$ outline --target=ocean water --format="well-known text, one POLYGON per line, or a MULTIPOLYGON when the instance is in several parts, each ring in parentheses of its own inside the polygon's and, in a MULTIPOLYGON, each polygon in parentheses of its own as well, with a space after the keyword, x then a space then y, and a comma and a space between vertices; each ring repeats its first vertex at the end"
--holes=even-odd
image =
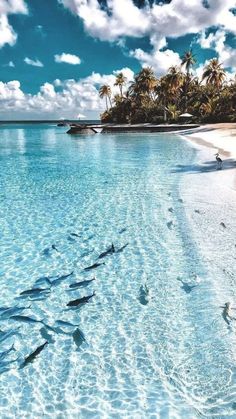
POLYGON ((235 331, 222 317, 222 310, 219 306, 214 267, 205 259, 200 237, 194 237, 185 200, 191 198, 191 186, 182 197, 182 184, 187 175, 184 171, 175 170, 180 162, 186 166, 196 161, 197 152, 179 136, 172 134, 135 134, 82 136, 72 137, 65 134, 65 128, 33 125, 29 126, 1 127, 0 150, 0 345, 0 418, 192 418, 236 418, 235 355, 234 351, 235 331), (67 306, 69 301, 94 294, 88 303, 73 309, 67 306), (24 360, 46 341, 49 342, 33 361, 24 366, 24 360), (73 283, 95 278, 93 282, 74 290, 68 287, 73 283), (34 297, 19 294, 33 288, 47 288, 42 294, 35 292, 34 297), (42 321, 34 323, 23 322, 20 318, 9 318, 15 315, 27 316, 42 321), (99 255, 110 247, 113 242, 116 252, 99 259, 99 255), (88 271, 83 270, 97 262, 106 263, 88 271), (57 321, 66 321, 73 325, 61 325, 57 321), (1 357, 2 351, 12 350, 1 357), (6 312, 7 307, 17 309, 6 312), (19 307, 26 307, 21 313, 19 307), (145 284, 149 292, 145 294, 145 284))

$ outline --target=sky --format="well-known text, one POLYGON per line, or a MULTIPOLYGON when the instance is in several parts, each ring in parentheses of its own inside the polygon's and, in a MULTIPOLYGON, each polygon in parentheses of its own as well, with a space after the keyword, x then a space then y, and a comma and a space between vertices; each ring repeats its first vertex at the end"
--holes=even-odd
POLYGON ((105 108, 105 102, 98 97, 99 86, 109 83, 115 95, 117 89, 114 85, 116 74, 122 71, 127 78, 127 86, 134 76, 142 67, 151 66, 158 78, 162 75, 173 65, 180 65, 182 56, 186 50, 192 49, 198 60, 192 72, 200 77, 204 67, 212 57, 218 57, 228 73, 228 77, 233 77, 236 71, 236 0, 56 0, 0 0, 0 119, 58 119, 62 118, 79 119, 99 119, 99 115, 105 108))

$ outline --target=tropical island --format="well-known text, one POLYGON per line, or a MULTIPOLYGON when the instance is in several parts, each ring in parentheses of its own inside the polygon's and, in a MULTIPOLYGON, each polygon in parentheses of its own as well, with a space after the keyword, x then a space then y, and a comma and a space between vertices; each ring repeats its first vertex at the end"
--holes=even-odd
POLYGON ((100 97, 105 99, 106 103, 106 109, 101 115, 101 121, 104 123, 129 123, 133 124, 140 123, 150 123, 159 124, 167 122, 173 123, 181 122, 181 115, 187 113, 193 116, 190 121, 200 123, 236 122, 236 77, 233 79, 227 79, 227 73, 217 58, 211 59, 208 64, 204 67, 201 79, 194 75, 191 71, 197 60, 191 49, 183 55, 181 66, 172 66, 164 76, 157 78, 151 67, 146 67, 136 74, 132 83, 127 87, 127 80, 122 72, 117 74, 114 86, 118 86, 119 93, 113 95, 111 86, 107 85, 101 85, 99 92, 100 97))

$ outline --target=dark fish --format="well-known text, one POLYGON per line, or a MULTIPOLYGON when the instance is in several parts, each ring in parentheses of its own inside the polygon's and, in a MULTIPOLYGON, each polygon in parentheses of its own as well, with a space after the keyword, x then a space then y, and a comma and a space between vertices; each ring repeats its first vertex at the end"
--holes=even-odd
POLYGON ((72 307, 76 307, 82 304, 88 303, 90 299, 94 296, 95 296, 95 292, 92 293, 94 294, 87 296, 83 297, 75 300, 73 300, 68 303, 67 302, 67 306, 72 307))
POLYGON ((182 287, 181 287, 187 294, 191 292, 193 289, 194 287, 195 289, 196 285, 190 285, 187 283, 181 280, 183 279, 180 278, 178 278, 176 279, 182 283, 182 287))
POLYGON ((148 299, 149 291, 149 290, 146 284, 142 285, 141 284, 139 291, 139 300, 142 305, 147 305, 149 301, 148 299))
POLYGON ((73 332, 72 337, 73 335, 73 339, 77 347, 80 348, 80 347, 83 343, 84 342, 86 341, 85 337, 82 331, 78 328, 73 332))
POLYGON ((116 253, 115 252, 115 248, 113 244, 113 242, 111 246, 111 247, 106 250, 105 252, 101 253, 98 257, 98 259, 100 259, 110 254, 116 253))
POLYGON ((41 320, 36 319, 31 317, 18 315, 14 315, 16 316, 12 316, 9 318, 20 322, 31 323, 43 323, 43 321, 41 320))
POLYGON ((51 281, 50 280, 51 286, 53 286, 61 282, 65 279, 66 279, 72 275, 73 275, 74 272, 73 271, 68 274, 62 275, 58 277, 51 281))
POLYGON ((81 237, 76 233, 70 233, 70 235, 76 237, 81 237))
POLYGON ((27 306, 29 307, 13 307, 6 310, 0 314, 0 320, 3 320, 8 318, 13 315, 18 314, 25 310, 30 309, 31 306, 27 306))
POLYGON ((126 243, 126 244, 117 250, 116 249, 116 253, 120 253, 127 247, 129 243, 126 243))
POLYGON ((126 226, 125 228, 122 228, 119 232, 119 234, 121 234, 127 230, 126 226))
POLYGON ((173 221, 169 221, 168 223, 167 221, 167 226, 170 230, 171 229, 173 225, 173 221))
POLYGON ((97 278, 91 278, 93 279, 81 281, 76 283, 71 284, 69 287, 70 288, 75 289, 80 287, 84 287, 88 286, 91 282, 95 280, 97 278))
POLYGON ((21 364, 20 369, 21 369, 28 365, 28 364, 33 362, 34 360, 40 353, 44 348, 47 344, 48 346, 48 341, 45 341, 44 344, 43 344, 40 346, 33 352, 25 358, 23 363, 21 364))
POLYGON ((180 198, 177 200, 181 203, 183 203, 183 199, 181 198, 180 198))
POLYGON ((224 222, 221 222, 220 225, 224 228, 226 228, 226 226, 224 222))
POLYGON ((200 214, 201 213, 200 210, 196 209, 195 208, 194 212, 200 214))
POLYGON ((28 296, 33 295, 38 295, 38 294, 50 292, 52 290, 49 288, 32 288, 34 289, 27 290, 20 293, 20 295, 24 296, 24 295, 28 296))
POLYGON ((170 207, 169 209, 168 207, 168 211, 172 213, 174 212, 174 211, 172 207, 170 207))
POLYGON ((224 306, 222 307, 223 309, 222 316, 225 321, 228 325, 230 325, 230 321, 235 320, 235 318, 234 318, 230 315, 231 305, 229 302, 226 302, 224 306))
POLYGON ((53 250, 57 251, 59 254, 59 252, 55 245, 54 244, 51 246, 53 250))
POLYGON ((105 265, 104 261, 103 263, 95 263, 92 265, 83 269, 86 271, 91 270, 96 268, 102 265, 105 265))

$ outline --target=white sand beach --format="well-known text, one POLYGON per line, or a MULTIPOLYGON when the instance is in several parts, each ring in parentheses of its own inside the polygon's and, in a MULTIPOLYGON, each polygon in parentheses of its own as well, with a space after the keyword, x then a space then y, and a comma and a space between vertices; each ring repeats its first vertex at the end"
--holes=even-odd
MULTIPOLYGON (((231 301, 236 308, 236 297, 234 273, 235 269, 236 243, 236 154, 236 124, 217 124, 202 127, 187 137, 187 141, 191 141, 192 146, 198 150, 195 160, 185 171, 181 185, 181 194, 185 207, 186 216, 191 226, 196 245, 205 264, 206 272, 206 292, 210 292, 209 287, 215 295, 215 310, 220 313, 220 307, 227 301, 231 301), (215 155, 218 151, 223 161, 223 170, 217 170, 215 155)), ((236 357, 235 351, 232 347, 232 357, 236 357)), ((236 342, 235 333, 231 337, 236 342)))

